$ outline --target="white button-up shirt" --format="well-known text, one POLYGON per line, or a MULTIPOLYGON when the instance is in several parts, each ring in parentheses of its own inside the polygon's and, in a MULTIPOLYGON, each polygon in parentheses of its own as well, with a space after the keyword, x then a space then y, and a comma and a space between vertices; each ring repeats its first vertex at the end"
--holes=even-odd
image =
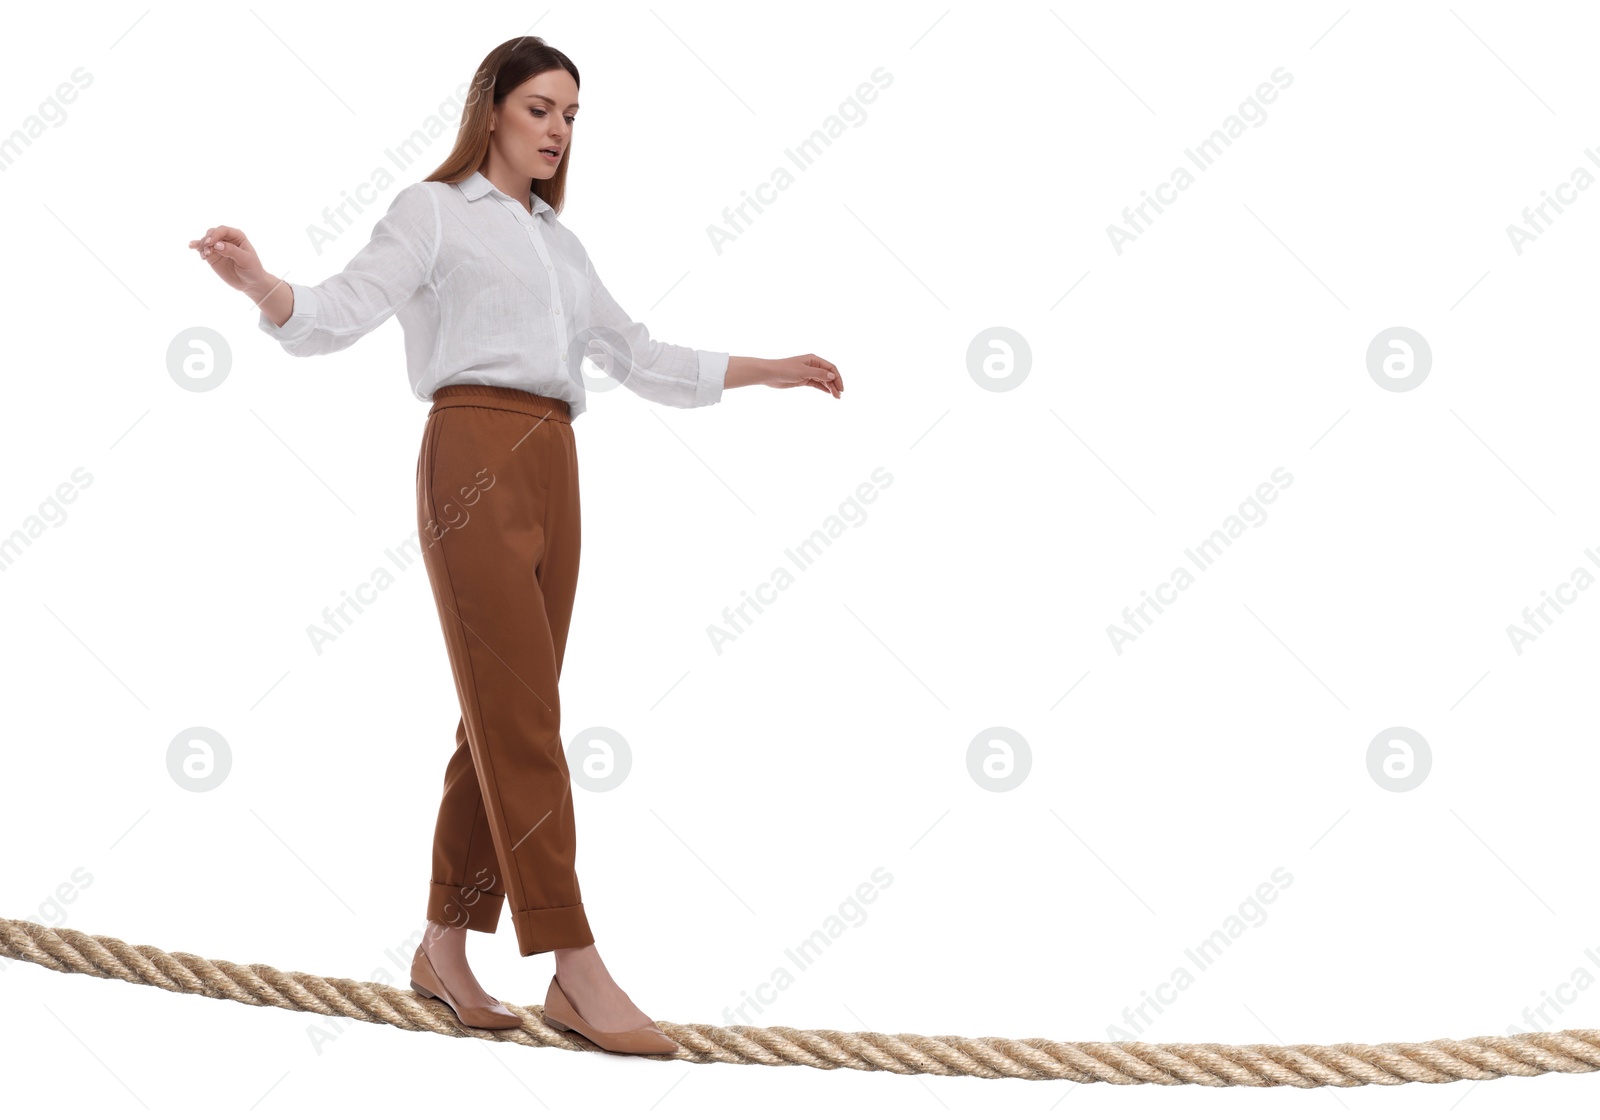
POLYGON ((280 328, 262 312, 259 326, 294 356, 307 356, 341 351, 395 314, 403 327, 409 380, 416 398, 427 401, 442 384, 473 383, 507 386, 568 401, 574 419, 587 408, 582 361, 586 356, 604 373, 646 399, 676 408, 715 404, 722 395, 729 354, 656 341, 642 324, 631 319, 605 289, 578 238, 557 219, 553 207, 530 192, 532 213, 478 172, 456 185, 427 180, 401 188, 345 270, 315 285, 292 283, 294 311, 280 328))

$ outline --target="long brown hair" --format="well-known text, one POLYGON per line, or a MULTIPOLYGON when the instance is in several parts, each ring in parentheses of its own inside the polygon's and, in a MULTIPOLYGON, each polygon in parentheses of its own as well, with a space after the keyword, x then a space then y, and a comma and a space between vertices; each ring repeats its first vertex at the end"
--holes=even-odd
MULTIPOLYGON (((455 144, 443 163, 422 181, 461 182, 483 167, 489 152, 491 132, 489 126, 494 107, 502 105, 508 93, 536 74, 559 68, 571 74, 575 85, 580 83, 578 70, 569 58, 537 36, 520 36, 498 45, 479 64, 464 108, 455 144)), ((570 137, 556 171, 549 179, 531 179, 531 192, 544 200, 559 214, 562 208, 572 144, 570 137)))

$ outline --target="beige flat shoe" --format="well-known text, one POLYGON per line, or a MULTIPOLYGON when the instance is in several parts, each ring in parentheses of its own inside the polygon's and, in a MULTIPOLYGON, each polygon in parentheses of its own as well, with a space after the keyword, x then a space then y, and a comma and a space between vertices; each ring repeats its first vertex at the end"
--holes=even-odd
POLYGON ((447 1003, 463 1025, 488 1029, 501 1029, 522 1026, 522 1019, 505 1009, 499 1001, 491 999, 489 1003, 460 1004, 449 992, 427 958, 423 947, 420 943, 413 958, 410 987, 421 995, 447 1003))
POLYGON ((551 1027, 580 1034, 601 1048, 614 1053, 643 1055, 674 1053, 680 1046, 668 1036, 653 1026, 649 1026, 616 1032, 605 1032, 591 1026, 580 1016, 553 975, 542 1011, 543 1020, 551 1027))

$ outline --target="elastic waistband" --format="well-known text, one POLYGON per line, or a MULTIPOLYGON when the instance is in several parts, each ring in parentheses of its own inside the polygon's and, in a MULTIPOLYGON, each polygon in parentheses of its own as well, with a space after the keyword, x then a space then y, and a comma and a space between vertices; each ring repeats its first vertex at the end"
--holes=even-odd
POLYGON ((433 394, 429 415, 448 407, 490 407, 517 411, 551 420, 571 424, 570 406, 566 401, 505 386, 478 384, 456 383, 439 387, 433 394))

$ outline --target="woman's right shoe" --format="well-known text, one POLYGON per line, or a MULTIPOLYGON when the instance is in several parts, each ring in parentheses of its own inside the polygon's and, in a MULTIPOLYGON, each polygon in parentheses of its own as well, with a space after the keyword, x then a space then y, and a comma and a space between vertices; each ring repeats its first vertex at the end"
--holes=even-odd
POLYGON ((582 1035, 601 1048, 614 1053, 643 1055, 668 1054, 679 1050, 679 1045, 656 1027, 650 1026, 615 1032, 600 1031, 589 1024, 579 1015, 553 975, 542 1011, 542 1017, 548 1025, 559 1030, 572 1031, 582 1035))
POLYGON ((426 956, 423 945, 419 944, 413 959, 410 988, 422 995, 446 1003, 465 1026, 489 1029, 499 1029, 522 1026, 522 1019, 506 1010, 495 1010, 503 1005, 493 999, 488 1003, 462 1004, 452 997, 426 956))

